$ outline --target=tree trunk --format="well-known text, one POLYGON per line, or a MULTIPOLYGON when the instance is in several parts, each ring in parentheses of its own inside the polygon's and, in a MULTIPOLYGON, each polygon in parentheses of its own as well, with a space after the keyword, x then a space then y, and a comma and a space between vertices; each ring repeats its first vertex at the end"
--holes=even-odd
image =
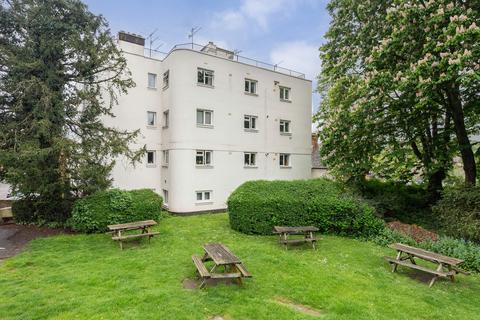
POLYGON ((437 202, 441 197, 441 193, 443 189, 442 181, 446 178, 446 173, 444 169, 442 168, 443 169, 439 169, 431 174, 428 178, 428 185, 427 189, 429 196, 429 203, 433 204, 437 202))
POLYGON ((474 155, 465 125, 463 107, 460 98, 460 93, 457 85, 453 83, 447 87, 446 93, 448 100, 448 106, 451 111, 452 116, 455 128, 456 135, 459 146, 462 159, 465 176, 465 184, 468 186, 475 186, 476 182, 476 165, 474 155))

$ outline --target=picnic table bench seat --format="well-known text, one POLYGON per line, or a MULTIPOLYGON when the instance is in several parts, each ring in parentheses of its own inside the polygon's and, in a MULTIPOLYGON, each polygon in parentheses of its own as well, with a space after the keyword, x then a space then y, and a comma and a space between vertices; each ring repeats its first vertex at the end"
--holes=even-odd
POLYGON ((112 241, 118 241, 121 249, 123 249, 123 241, 130 239, 148 237, 149 242, 152 237, 159 234, 159 232, 154 232, 149 229, 158 223, 153 220, 147 220, 143 221, 138 221, 126 223, 119 224, 109 225, 107 227, 112 235, 112 241), (122 232, 131 231, 134 230, 141 230, 141 233, 130 234, 126 235, 122 235, 122 232))
POLYGON ((115 241, 124 240, 135 238, 146 237, 151 237, 159 234, 159 232, 151 232, 151 231, 147 233, 134 234, 119 236, 113 236, 112 239, 113 240, 115 241))
POLYGON ((239 258, 234 255, 224 244, 214 243, 204 245, 205 254, 202 258, 195 255, 192 256, 192 260, 197 270, 199 276, 201 280, 200 287, 201 288, 205 287, 207 279, 216 279, 220 280, 231 279, 236 279, 240 285, 242 282, 242 278, 247 278, 252 277, 239 258), (213 261, 214 265, 210 271, 207 268, 204 263, 207 261, 213 261), (223 272, 218 272, 219 267, 223 267, 223 272))
POLYGON ((312 226, 299 226, 295 227, 281 226, 274 226, 274 233, 279 235, 279 243, 284 245, 286 250, 288 249, 288 244, 308 243, 309 241, 312 245, 313 249, 315 249, 315 244, 317 240, 314 233, 320 230, 316 227, 312 226), (288 239, 289 235, 297 235, 302 233, 305 237, 298 239, 288 239))
POLYGON ((399 243, 395 243, 388 246, 398 252, 396 258, 386 256, 384 259, 392 265, 392 272, 396 271, 399 265, 422 271, 433 275, 428 287, 431 287, 439 277, 446 278, 448 277, 453 282, 455 278, 453 277, 458 273, 462 273, 468 275, 469 273, 459 268, 458 265, 462 263, 463 260, 443 255, 418 248, 399 243), (415 257, 437 265, 437 269, 433 269, 416 264, 415 257))

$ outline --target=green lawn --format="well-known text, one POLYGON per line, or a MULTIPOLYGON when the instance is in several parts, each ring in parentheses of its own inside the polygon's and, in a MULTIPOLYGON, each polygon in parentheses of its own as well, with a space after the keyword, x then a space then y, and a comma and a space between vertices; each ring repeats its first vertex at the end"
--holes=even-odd
POLYGON ((439 280, 430 290, 426 284, 413 279, 404 270, 392 275, 382 256, 394 253, 390 250, 368 243, 340 237, 322 236, 316 251, 306 248, 285 251, 277 245, 275 237, 246 236, 229 229, 227 214, 186 217, 175 217, 164 219, 156 229, 162 234, 153 239, 151 245, 129 246, 123 251, 106 235, 89 235, 61 236, 34 240, 22 254, 0 263, 0 319, 207 319, 216 315, 229 319, 314 319, 275 301, 282 298, 323 311, 322 319, 475 319, 480 313, 480 276, 459 276, 457 284, 439 280), (232 285, 220 285, 200 290, 187 290, 182 288, 182 279, 195 276, 191 254, 202 254, 202 244, 207 242, 222 242, 241 258, 253 276, 243 287, 232 285))

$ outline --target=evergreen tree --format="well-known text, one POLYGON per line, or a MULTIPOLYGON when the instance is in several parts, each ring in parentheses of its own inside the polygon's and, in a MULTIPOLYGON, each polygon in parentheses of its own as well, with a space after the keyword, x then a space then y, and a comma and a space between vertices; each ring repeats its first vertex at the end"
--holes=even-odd
POLYGON ((75 198, 109 187, 111 182, 109 175, 116 156, 126 156, 135 163, 145 150, 132 151, 128 145, 138 136, 138 131, 133 132, 121 131, 104 125, 103 119, 113 116, 112 109, 116 104, 118 95, 127 92, 134 84, 126 67, 126 61, 117 47, 104 18, 91 13, 83 3, 77 0, 0 0, 0 178, 11 185, 15 195, 31 202, 33 219, 51 222, 64 222, 69 216, 71 203, 75 198))

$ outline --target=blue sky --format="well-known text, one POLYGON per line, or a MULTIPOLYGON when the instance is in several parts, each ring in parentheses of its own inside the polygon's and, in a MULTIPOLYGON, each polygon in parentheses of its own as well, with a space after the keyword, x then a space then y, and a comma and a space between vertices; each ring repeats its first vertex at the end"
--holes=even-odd
MULTIPOLYGON (((113 32, 124 30, 146 36, 158 27, 156 35, 159 37, 154 47, 163 43, 159 50, 168 51, 174 44, 190 42, 187 36, 191 27, 198 26, 202 28, 196 35, 195 42, 201 44, 212 41, 228 49, 242 50, 240 55, 274 64, 281 62, 280 66, 298 71, 306 74, 308 78, 313 80, 320 70, 321 63, 318 57, 318 48, 323 41, 323 35, 327 31, 330 18, 325 8, 327 0, 226 0, 222 1, 194 0, 161 1, 145 0, 83 0, 92 12, 105 16, 113 32)), ((315 93, 312 108, 316 109, 318 105, 318 97, 315 93)))

